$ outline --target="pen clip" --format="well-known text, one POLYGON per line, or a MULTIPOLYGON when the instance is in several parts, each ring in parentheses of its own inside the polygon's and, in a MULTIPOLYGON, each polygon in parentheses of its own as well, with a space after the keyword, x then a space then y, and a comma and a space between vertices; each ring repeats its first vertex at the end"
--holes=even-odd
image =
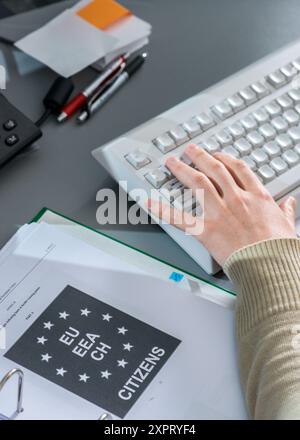
POLYGON ((121 75, 124 70, 126 66, 126 62, 124 61, 120 66, 118 70, 112 75, 104 85, 97 90, 95 92, 87 103, 87 109, 91 108, 91 107, 96 100, 100 97, 102 93, 114 83, 117 78, 121 75))

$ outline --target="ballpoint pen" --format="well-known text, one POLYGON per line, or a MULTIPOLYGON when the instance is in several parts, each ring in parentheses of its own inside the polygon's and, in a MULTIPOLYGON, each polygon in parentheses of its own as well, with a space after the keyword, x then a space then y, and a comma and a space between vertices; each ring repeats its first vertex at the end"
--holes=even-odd
POLYGON ((57 119, 58 122, 63 122, 65 121, 74 115, 74 113, 84 106, 97 90, 109 80, 111 76, 112 76, 119 71, 124 63, 126 62, 130 55, 129 53, 121 56, 110 65, 104 72, 83 91, 76 96, 67 104, 63 108, 57 119))
POLYGON ((112 84, 99 98, 92 101, 83 112, 79 115, 77 119, 78 123, 83 123, 94 113, 98 110, 112 97, 114 93, 121 88, 140 67, 144 64, 147 55, 145 52, 143 55, 139 55, 132 60, 125 68, 123 72, 117 78, 112 84))

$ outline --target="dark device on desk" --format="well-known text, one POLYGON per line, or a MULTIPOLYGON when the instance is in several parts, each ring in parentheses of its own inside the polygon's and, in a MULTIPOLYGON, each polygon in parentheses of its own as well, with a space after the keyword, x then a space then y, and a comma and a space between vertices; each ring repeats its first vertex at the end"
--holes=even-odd
POLYGON ((1 165, 14 156, 20 151, 33 143, 42 136, 42 132, 35 124, 16 108, 0 93, 0 165, 1 165))

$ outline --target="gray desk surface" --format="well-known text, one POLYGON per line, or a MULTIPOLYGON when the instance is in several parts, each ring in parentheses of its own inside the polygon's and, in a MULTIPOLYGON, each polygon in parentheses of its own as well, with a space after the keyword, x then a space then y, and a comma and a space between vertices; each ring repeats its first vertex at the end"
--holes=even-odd
MULTIPOLYGON (((148 62, 131 83, 127 84, 102 111, 84 126, 78 127, 74 121, 58 126, 54 120, 45 125, 44 136, 35 147, 24 153, 0 169, 0 245, 4 244, 20 225, 28 221, 44 206, 51 208, 95 228, 99 228, 96 219, 96 192, 103 187, 118 188, 110 176, 95 162, 90 153, 95 148, 211 85, 263 56, 300 37, 299 19, 300 13, 300 4, 297 0, 128 0, 123 2, 139 16, 150 22, 153 26, 148 62)), ((5 63, 8 70, 9 78, 6 96, 18 107, 34 120, 38 118, 42 110, 41 100, 55 76, 51 71, 38 65, 30 59, 14 51, 10 46, 0 43, 0 64, 5 63)), ((102 229, 121 240, 201 276, 204 272, 157 226, 117 226, 102 229)), ((75 77, 78 88, 86 84, 95 74, 91 69, 75 77)))

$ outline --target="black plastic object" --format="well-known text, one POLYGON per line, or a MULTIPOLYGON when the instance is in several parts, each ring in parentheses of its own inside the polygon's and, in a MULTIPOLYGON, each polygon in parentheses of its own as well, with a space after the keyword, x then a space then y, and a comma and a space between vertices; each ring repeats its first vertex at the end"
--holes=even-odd
POLYGON ((45 107, 45 111, 36 124, 39 127, 46 121, 51 114, 58 114, 64 106, 68 100, 72 93, 74 89, 74 85, 71 79, 67 79, 62 77, 58 77, 53 83, 43 101, 44 107, 45 107))
POLYGON ((42 136, 41 130, 28 118, 15 107, 5 98, 3 94, 0 94, 0 166, 21 151, 21 150, 35 142, 39 138, 42 136))
POLYGON ((45 108, 51 110, 52 113, 56 113, 61 110, 61 109, 65 104, 71 95, 74 89, 74 85, 71 79, 67 79, 62 77, 58 77, 53 84, 49 90, 43 101, 45 108))
POLYGON ((139 55, 133 59, 128 65, 125 69, 129 76, 131 76, 138 71, 139 68, 144 64, 145 60, 145 56, 143 55, 139 55))

